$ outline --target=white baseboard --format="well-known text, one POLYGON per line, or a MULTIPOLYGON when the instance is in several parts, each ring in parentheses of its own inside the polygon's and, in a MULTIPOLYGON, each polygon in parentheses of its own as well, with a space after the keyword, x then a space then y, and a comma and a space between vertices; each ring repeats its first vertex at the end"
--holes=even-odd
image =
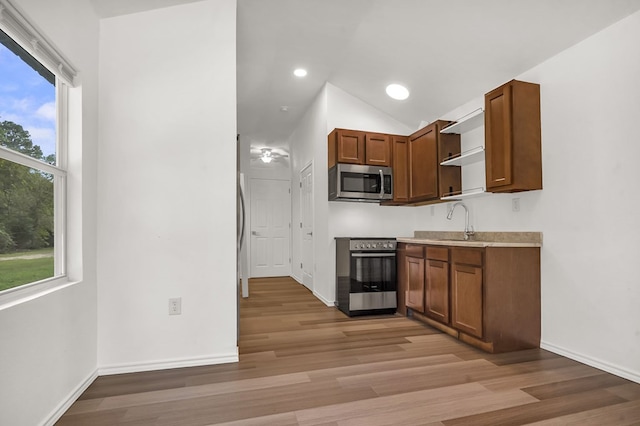
POLYGON ((629 380, 640 384, 640 372, 635 372, 612 364, 605 361, 574 352, 565 348, 560 347, 556 345, 544 342, 541 342, 540 346, 541 348, 574 360, 590 366, 629 380))
MULTIPOLYGON (((331 307, 335 306, 335 301, 330 301, 328 300, 318 293, 312 290, 312 294, 327 306, 331 307)), ((305 285, 304 284, 301 279, 295 276, 291 275, 291 278, 301 285, 305 285)))
POLYGON ((150 363, 134 363, 100 367, 88 376, 54 411, 42 424, 42 426, 53 426, 82 394, 95 380, 98 376, 108 375, 178 368, 239 362, 238 348, 235 353, 224 355, 220 355, 213 357, 179 359, 149 362, 150 363))
POLYGON ((98 376, 98 372, 99 371, 95 370, 64 400, 59 405, 49 417, 49 418, 42 423, 42 425, 47 426, 53 426, 63 415, 80 396, 95 380, 98 376))
POLYGON ((239 362, 239 357, 237 347, 235 353, 222 354, 211 357, 200 357, 165 360, 159 360, 151 362, 139 363, 131 363, 112 365, 108 365, 99 367, 98 372, 99 376, 109 375, 150 371, 199 366, 210 365, 239 362))
POLYGON ((318 293, 314 291, 312 294, 326 305, 330 307, 335 306, 335 301, 330 301, 328 300, 318 293))

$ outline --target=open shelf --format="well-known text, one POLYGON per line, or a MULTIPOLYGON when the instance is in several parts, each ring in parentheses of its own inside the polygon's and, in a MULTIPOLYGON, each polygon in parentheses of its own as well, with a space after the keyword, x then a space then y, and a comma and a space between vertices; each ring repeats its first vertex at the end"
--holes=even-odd
POLYGON ((486 193, 484 187, 477 188, 469 189, 461 192, 448 194, 440 198, 441 200, 446 201, 450 201, 457 200, 465 198, 468 198, 481 195, 486 193))
POLYGON ((483 108, 478 108, 478 109, 462 117, 450 125, 441 130, 440 133, 455 133, 459 134, 467 132, 477 128, 484 124, 484 112, 483 108))
POLYGON ((459 155, 450 157, 446 159, 439 164, 442 166, 462 166, 475 163, 484 160, 484 146, 479 146, 464 152, 459 155))

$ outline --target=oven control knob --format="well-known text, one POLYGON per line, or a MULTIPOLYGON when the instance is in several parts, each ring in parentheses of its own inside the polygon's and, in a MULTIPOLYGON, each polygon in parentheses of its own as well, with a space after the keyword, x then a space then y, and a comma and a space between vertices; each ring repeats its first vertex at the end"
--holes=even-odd
POLYGON ((371 248, 371 245, 370 244, 366 244, 366 248, 369 248, 367 249, 371 248))
POLYGON ((386 249, 387 248, 387 244, 385 243, 386 244, 382 244, 382 248, 386 249))

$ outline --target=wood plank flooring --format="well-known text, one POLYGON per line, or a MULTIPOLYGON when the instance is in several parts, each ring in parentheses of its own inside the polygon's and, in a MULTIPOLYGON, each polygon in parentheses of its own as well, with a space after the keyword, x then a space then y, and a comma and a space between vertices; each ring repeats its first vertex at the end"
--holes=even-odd
POLYGON ((348 318, 336 309, 326 307, 305 288, 288 277, 250 280, 250 298, 240 301, 240 363, 100 377, 86 391, 56 425, 126 425, 130 426, 163 425, 282 425, 430 425, 640 425, 640 385, 540 349, 493 355, 481 352, 421 323, 399 316, 348 318))

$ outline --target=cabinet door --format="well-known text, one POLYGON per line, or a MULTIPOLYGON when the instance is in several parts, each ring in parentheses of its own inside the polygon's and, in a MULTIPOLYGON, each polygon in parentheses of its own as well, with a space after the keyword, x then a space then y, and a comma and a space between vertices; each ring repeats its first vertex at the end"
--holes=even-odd
POLYGON ((421 200, 426 200, 438 198, 438 182, 437 178, 438 166, 437 161, 438 157, 437 152, 437 126, 430 125, 409 137, 410 182, 409 191, 410 200, 414 201, 421 200))
POLYGON ((425 313, 432 318, 444 323, 449 323, 449 263, 436 260, 428 259, 426 265, 426 290, 425 313))
POLYGON ((365 164, 377 166, 392 166, 392 150, 389 135, 374 133, 366 133, 365 138, 365 164))
POLYGON ((346 130, 339 130, 337 133, 337 163, 364 164, 365 158, 365 133, 360 131, 346 130))
POLYGON ((408 279, 406 269, 406 244, 402 243, 398 243, 396 253, 397 269, 397 273, 396 277, 397 281, 397 312, 402 315, 406 315, 406 302, 405 300, 408 287, 408 279))
POLYGON ((404 136, 392 136, 391 139, 393 147, 393 179, 394 201, 399 202, 407 202, 409 199, 408 163, 408 138, 404 136))
POLYGON ((512 182, 512 144, 511 99, 511 86, 507 84, 488 93, 485 97, 485 135, 486 145, 485 150, 486 172, 486 181, 487 189, 510 185, 512 182))
POLYGON ((483 338, 483 292, 482 267, 454 264, 452 268, 451 297, 451 308, 452 312, 451 325, 461 331, 479 338, 483 338))
POLYGON ((425 262, 424 258, 408 257, 406 259, 406 271, 408 279, 408 287, 406 295, 406 306, 420 313, 424 313, 424 296, 425 274, 425 262))
POLYGON ((513 80, 485 95, 485 136, 486 180, 487 190, 491 192, 515 192, 542 189, 541 125, 540 120, 540 85, 532 83, 513 80))

